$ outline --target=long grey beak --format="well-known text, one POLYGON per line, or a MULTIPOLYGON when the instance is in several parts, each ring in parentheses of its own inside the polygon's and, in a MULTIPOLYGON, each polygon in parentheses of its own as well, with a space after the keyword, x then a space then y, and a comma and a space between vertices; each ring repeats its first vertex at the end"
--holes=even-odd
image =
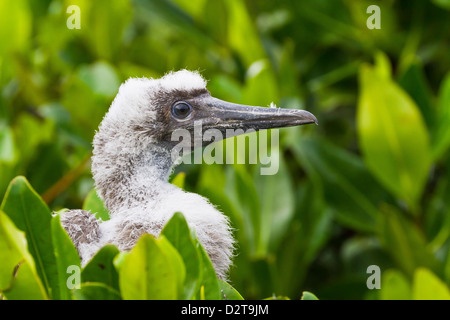
POLYGON ((212 97, 206 97, 202 102, 207 107, 208 115, 203 123, 205 129, 210 128, 215 128, 220 130, 227 129, 237 129, 237 128, 258 130, 296 126, 314 123, 318 124, 316 117, 311 113, 305 110, 285 109, 251 106, 236 104, 228 102, 212 97))

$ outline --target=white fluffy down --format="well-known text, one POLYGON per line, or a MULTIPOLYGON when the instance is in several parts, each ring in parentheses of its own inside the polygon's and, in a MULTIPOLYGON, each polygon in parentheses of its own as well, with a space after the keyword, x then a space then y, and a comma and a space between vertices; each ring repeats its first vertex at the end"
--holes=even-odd
POLYGON ((185 70, 184 69, 176 72, 170 72, 158 79, 148 78, 130 78, 120 86, 119 91, 112 104, 107 115, 109 117, 115 118, 124 116, 124 111, 129 117, 140 116, 143 107, 148 107, 149 95, 153 92, 157 92, 160 88, 169 91, 176 89, 181 90, 189 90, 202 89, 206 88, 207 81, 197 72, 185 70))
POLYGON ((205 89, 207 81, 197 72, 182 70, 177 72, 170 72, 160 79, 135 78, 127 80, 120 88, 94 139, 92 170, 98 193, 103 199, 111 213, 111 219, 99 225, 100 236, 98 241, 87 244, 81 244, 78 248, 84 265, 103 246, 108 243, 116 244, 120 250, 130 250, 143 232, 158 236, 162 228, 175 212, 181 212, 210 256, 217 274, 221 278, 225 278, 233 256, 234 242, 228 219, 206 199, 196 194, 188 193, 169 183, 167 179, 174 165, 171 161, 170 150, 166 150, 158 145, 158 141, 146 137, 132 127, 144 121, 155 120, 155 107, 152 97, 160 91, 205 89))

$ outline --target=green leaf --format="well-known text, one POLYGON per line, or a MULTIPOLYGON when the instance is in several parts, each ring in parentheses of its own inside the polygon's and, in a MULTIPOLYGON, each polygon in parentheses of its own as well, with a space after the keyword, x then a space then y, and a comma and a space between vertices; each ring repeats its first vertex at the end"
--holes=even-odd
POLYGON ((445 9, 450 10, 450 1, 448 0, 432 0, 432 2, 436 5, 445 9))
POLYGON ((219 285, 221 292, 222 296, 222 300, 244 300, 240 293, 229 284, 226 282, 222 280, 219 280, 219 285))
POLYGON ((377 179, 396 196, 406 201, 409 206, 414 210, 422 193, 431 163, 429 139, 427 130, 424 121, 418 108, 412 99, 396 84, 392 80, 380 75, 374 68, 367 65, 361 65, 359 78, 360 92, 358 105, 357 120, 359 140, 364 159, 368 167, 377 179))
POLYGON ((0 210, 0 259, 1 263, 0 274, 0 294, 8 299, 12 300, 21 299, 25 300, 40 299, 47 299, 47 295, 44 287, 40 279, 37 274, 34 261, 27 249, 25 234, 19 230, 8 217, 8 216, 0 210))
POLYGON ((398 82, 403 88, 411 97, 415 102, 420 110, 423 117, 427 126, 427 127, 431 129, 435 127, 435 111, 433 107, 432 100, 432 94, 426 79, 422 66, 417 62, 413 62, 409 67, 404 73, 400 75, 398 82))
POLYGON ((83 66, 79 69, 78 74, 79 79, 89 87, 95 95, 111 98, 115 96, 120 85, 120 81, 113 66, 105 62, 97 62, 93 64, 88 66, 83 66))
POLYGON ((230 47, 238 53, 243 61, 245 66, 249 66, 255 61, 266 58, 266 55, 261 43, 260 39, 252 20, 249 15, 244 1, 240 0, 235 0, 231 1, 226 1, 228 17, 228 42, 230 47))
POLYGON ((179 187, 179 188, 183 188, 184 186, 186 175, 186 173, 184 172, 180 172, 174 177, 171 183, 179 187))
POLYGON ((301 300, 320 300, 312 293, 307 291, 303 291, 302 295, 301 300))
POLYGON ((375 227, 379 204, 386 200, 388 196, 373 178, 360 158, 345 150, 337 147, 325 140, 304 136, 293 135, 290 144, 299 162, 306 170, 315 184, 315 188, 322 188, 327 203, 336 209, 337 219, 344 224, 360 230, 369 231, 373 231, 375 227))
POLYGON ((97 219, 101 219, 102 221, 106 221, 110 219, 110 215, 109 212, 105 207, 103 202, 99 197, 95 189, 92 189, 85 198, 82 209, 93 213, 97 219))
POLYGON ((261 211, 259 213, 261 217, 260 222, 260 238, 258 241, 256 253, 260 255, 266 255, 270 247, 272 253, 278 246, 280 241, 284 235, 291 221, 295 211, 295 198, 291 180, 285 164, 284 157, 274 148, 271 152, 271 159, 279 159, 278 164, 278 173, 271 175, 261 175, 259 170, 256 170, 254 176, 254 183, 259 195, 261 211))
POLYGON ((10 127, 6 125, 7 124, 2 121, 0 121, 0 144, 3 148, 0 148, 0 163, 14 163, 17 157, 17 153, 15 148, 13 136, 13 132, 10 127))
POLYGON ((272 101, 278 102, 278 86, 275 75, 268 60, 260 60, 253 63, 248 69, 246 79, 246 85, 243 90, 243 103, 253 105, 268 106, 272 101))
POLYGON ((171 244, 169 240, 163 236, 159 236, 157 240, 159 245, 161 249, 165 254, 170 264, 173 268, 176 279, 177 287, 177 295, 178 299, 183 296, 184 290, 184 285, 186 274, 185 266, 182 258, 175 247, 171 244))
POLYGON ((6 57, 5 53, 10 53, 16 51, 22 51, 27 46, 32 27, 32 16, 27 1, 23 0, 16 1, 0 1, 0 38, 4 40, 0 44, 0 57, 6 57))
POLYGON ((52 239, 55 252, 56 261, 59 285, 59 296, 53 295, 53 299, 66 300, 72 299, 70 290, 67 286, 67 277, 68 279, 67 268, 70 266, 76 266, 80 267, 81 263, 78 253, 69 236, 61 225, 60 216, 57 215, 51 219, 52 239))
POLYGON ((35 261, 37 271, 50 297, 59 297, 59 280, 58 273, 52 240, 51 223, 51 214, 47 206, 33 189, 24 177, 19 176, 12 180, 7 190, 0 209, 5 212, 19 229, 25 233, 28 245, 28 249, 35 261))
POLYGON ((416 300, 450 300, 450 292, 449 287, 434 274, 429 270, 425 268, 419 268, 414 272, 413 291, 413 298, 416 300))
POLYGON ((178 282, 181 278, 175 273, 179 270, 171 262, 172 260, 167 255, 175 252, 165 252, 154 237, 148 234, 144 234, 139 240, 131 252, 124 257, 119 270, 119 281, 120 289, 123 299, 136 300, 146 300, 175 299, 179 298, 178 293, 180 284, 178 282))
POLYGON ((197 246, 199 250, 201 256, 202 264, 202 281, 198 295, 202 300, 221 300, 221 294, 218 279, 215 271, 211 261, 207 253, 199 241, 197 239, 197 246))
POLYGON ((256 252, 261 237, 260 235, 261 229, 260 202, 258 194, 251 175, 247 171, 245 165, 234 165, 231 167, 227 168, 226 177, 225 194, 230 200, 238 216, 236 220, 239 224, 237 226, 242 232, 243 235, 242 244, 249 248, 249 250, 252 254, 256 252))
POLYGON ((192 299, 199 289, 202 277, 201 270, 202 272, 202 263, 199 251, 197 248, 196 243, 191 235, 191 232, 187 223, 183 215, 179 212, 174 214, 174 215, 164 227, 161 233, 172 245, 178 252, 183 260, 186 270, 186 275, 184 283, 184 288, 183 299, 192 299))
POLYGON ((382 280, 380 293, 380 300, 411 300, 412 296, 411 291, 411 286, 409 282, 405 276, 400 272, 396 270, 388 270, 383 272, 381 280, 382 280))
POLYGON ((108 286, 103 283, 90 282, 88 283, 82 283, 79 289, 73 290, 73 296, 75 300, 121 300, 120 293, 116 290, 108 286))
MULTIPOLYGON (((87 42, 89 50, 102 59, 113 60, 120 52, 122 45, 123 38, 125 34, 125 29, 131 18, 133 13, 131 3, 125 0, 118 0, 113 2, 109 2, 104 0, 94 2, 88 1, 80 1, 76 4, 80 6, 81 16, 81 27, 80 31, 83 37, 87 42)), ((108 79, 103 79, 107 81, 108 79)))
POLYGON ((439 92, 438 100, 437 105, 437 124, 433 133, 433 158, 437 160, 441 157, 444 152, 449 149, 450 143, 450 125, 449 127, 450 119, 450 71, 446 76, 442 82, 439 92))
POLYGON ((385 250, 390 254, 392 258, 397 264, 408 276, 412 277, 415 269, 422 266, 430 269, 436 272, 442 271, 439 263, 427 247, 424 236, 418 228, 405 218, 393 207, 384 206, 379 220, 378 233, 380 241, 385 250))
POLYGON ((88 263, 83 269, 81 275, 82 282, 97 282, 102 283, 111 288, 119 291, 119 276, 117 271, 114 265, 114 258, 120 253, 116 246, 112 245, 106 245, 100 249, 88 263))

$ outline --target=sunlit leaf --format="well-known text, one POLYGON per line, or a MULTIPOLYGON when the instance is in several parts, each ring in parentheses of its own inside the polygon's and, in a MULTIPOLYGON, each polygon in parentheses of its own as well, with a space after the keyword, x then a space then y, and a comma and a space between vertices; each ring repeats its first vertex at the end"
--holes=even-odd
POLYGON ((411 285, 406 277, 400 272, 396 270, 391 269, 382 273, 381 282, 380 299, 385 300, 412 300, 411 285))
POLYGON ((450 300, 450 291, 448 286, 443 282, 434 274, 429 270, 425 268, 420 268, 415 271, 414 275, 413 288, 413 298, 416 300, 450 300))
POLYGON ((36 265, 36 269, 47 291, 50 296, 59 296, 59 282, 54 247, 52 241, 51 222, 51 214, 47 206, 33 189, 25 178, 19 176, 12 181, 9 186, 1 206, 1 210, 5 212, 17 227, 19 229, 25 233, 28 245, 28 249, 35 261, 36 265))
POLYGON ((0 38, 4 40, 0 42, 0 57, 5 57, 5 54, 14 51, 23 50, 28 43, 28 39, 31 33, 32 21, 32 16, 29 7, 28 2, 24 0, 19 0, 15 1, 0 1, 0 38))
POLYGON ((174 299, 178 299, 179 277, 176 273, 178 270, 171 263, 171 258, 166 256, 175 252, 164 252, 156 239, 152 235, 144 234, 130 253, 125 256, 119 271, 119 279, 120 289, 123 299, 130 300, 147 300, 174 299))
POLYGON ((255 28, 255 26, 246 9, 244 0, 233 0, 231 1, 226 1, 228 8, 228 40, 229 44, 240 56, 246 66, 248 67, 255 61, 266 58, 266 56, 255 28))
POLYGON ((357 120, 359 140, 365 161, 368 167, 377 179, 396 196, 406 201, 415 210, 418 200, 422 193, 431 163, 429 137, 422 117, 419 110, 413 100, 396 84, 391 80, 379 74, 375 69, 367 65, 363 65, 360 70, 360 94, 359 98, 357 120))
POLYGON ((202 262, 199 250, 197 248, 195 240, 191 237, 191 232, 184 217, 181 213, 175 213, 174 215, 165 226, 161 233, 163 235, 169 240, 172 245, 179 253, 183 260, 186 270, 186 275, 183 287, 184 293, 183 298, 188 299, 193 298, 199 288, 202 277, 202 262))
POLYGON ((15 161, 17 156, 17 153, 15 149, 15 146, 12 129, 6 125, 7 124, 2 121, 0 123, 0 146, 1 144, 0 153, 0 163, 11 163, 15 161))
POLYGON ((244 300, 240 293, 229 284, 226 282, 222 280, 219 280, 219 284, 222 296, 222 300, 244 300))
POLYGON ((43 286, 37 274, 34 261, 27 249, 25 235, 18 229, 14 225, 5 213, 0 211, 0 259, 2 262, 2 266, 0 269, 0 294, 11 300, 20 299, 26 300, 37 299, 46 299, 47 295, 43 286))
POLYGON ((313 293, 306 291, 305 290, 302 294, 301 300, 319 300, 313 293))
POLYGON ((56 261, 59 285, 59 296, 52 295, 54 299, 67 300, 71 299, 71 294, 70 290, 67 286, 67 279, 69 275, 67 272, 69 266, 75 266, 80 267, 81 263, 78 253, 69 236, 63 228, 60 221, 60 216, 56 215, 51 221, 52 241, 53 243, 56 261))
POLYGON ((197 246, 199 250, 202 262, 202 283, 200 287, 200 291, 197 295, 200 299, 213 300, 220 300, 221 296, 219 284, 214 268, 210 259, 207 253, 201 244, 197 239, 197 246))
POLYGON ((95 215, 97 219, 101 219, 102 221, 106 221, 110 219, 110 215, 108 210, 105 207, 103 202, 99 197, 95 189, 94 189, 89 192, 84 201, 82 209, 90 212, 95 215))

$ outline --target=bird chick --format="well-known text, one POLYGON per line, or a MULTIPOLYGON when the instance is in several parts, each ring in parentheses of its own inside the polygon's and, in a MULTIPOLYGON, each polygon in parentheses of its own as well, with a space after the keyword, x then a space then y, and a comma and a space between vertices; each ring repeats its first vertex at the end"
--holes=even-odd
MULTIPOLYGON (((172 153, 179 141, 173 138, 173 132, 179 129, 187 130, 192 136, 192 142, 199 138, 194 135, 194 122, 201 121, 203 131, 212 128, 224 133, 228 129, 252 129, 257 130, 299 125, 318 122, 308 111, 247 106, 226 102, 212 97, 206 87, 206 80, 196 72, 183 70, 169 73, 160 79, 132 78, 122 84, 117 95, 100 125, 93 142, 92 172, 97 192, 110 213, 111 219, 100 223, 90 213, 80 210, 70 210, 62 216, 61 221, 81 256, 83 266, 105 244, 115 244, 121 251, 131 249, 143 233, 147 233, 158 236, 164 226, 175 212, 181 212, 210 257, 218 277, 225 280, 233 255, 234 241, 229 221, 220 211, 205 198, 195 193, 188 193, 167 181, 178 160, 172 153)), ((200 137, 200 147, 210 144, 200 137)), ((193 151, 194 143, 188 147, 193 151)))

